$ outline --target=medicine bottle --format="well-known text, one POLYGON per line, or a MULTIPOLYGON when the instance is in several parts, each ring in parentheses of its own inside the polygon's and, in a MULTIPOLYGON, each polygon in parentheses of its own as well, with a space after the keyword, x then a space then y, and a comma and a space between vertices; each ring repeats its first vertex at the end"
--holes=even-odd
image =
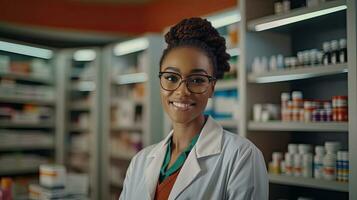
POLYGON ((285 153, 285 174, 291 176, 293 175, 294 171, 294 154, 289 153, 285 153))
POLYGON ((327 180, 336 180, 336 170, 337 156, 337 152, 340 148, 340 143, 338 142, 325 142, 325 146, 326 154, 324 157, 323 161, 324 171, 324 179, 327 180))
POLYGON ((323 179, 323 159, 325 155, 325 150, 324 146, 316 146, 315 148, 314 165, 314 178, 319 179, 323 179))
POLYGON ((339 61, 339 48, 338 41, 336 40, 332 40, 331 43, 331 64, 337 64, 339 61))
POLYGON ((339 55, 339 62, 342 63, 346 63, 347 61, 347 43, 345 38, 343 38, 339 40, 339 48, 340 46, 339 55))
POLYGON ((324 42, 323 45, 323 51, 322 64, 325 65, 329 65, 331 62, 331 54, 330 50, 331 52, 330 43, 328 42, 324 42))
POLYGON ((11 178, 2 178, 1 181, 2 197, 3 195, 2 200, 13 200, 12 188, 13 182, 11 178))
POLYGON ((306 178, 311 178, 312 176, 312 165, 313 165, 312 163, 313 157, 311 153, 305 153, 307 154, 303 154, 302 165, 302 176, 306 178))
POLYGON ((283 11, 283 7, 282 0, 275 0, 274 3, 274 10, 275 14, 281 14, 283 11))
POLYGON ((337 155, 330 152, 326 152, 328 153, 324 156, 323 162, 324 170, 324 179, 327 180, 336 180, 336 167, 337 155))
POLYGON ((303 176, 302 175, 302 155, 300 154, 294 154, 294 176, 299 177, 303 176))

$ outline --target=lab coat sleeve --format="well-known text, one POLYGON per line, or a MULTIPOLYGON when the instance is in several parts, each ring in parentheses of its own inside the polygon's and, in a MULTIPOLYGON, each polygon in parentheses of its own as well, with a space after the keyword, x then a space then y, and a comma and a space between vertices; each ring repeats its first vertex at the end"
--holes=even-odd
POLYGON ((135 156, 130 163, 130 164, 127 170, 125 178, 123 185, 123 188, 119 198, 119 200, 129 200, 129 189, 128 187, 133 185, 132 182, 133 177, 132 176, 132 172, 135 160, 135 156))
POLYGON ((233 163, 231 167, 231 172, 228 179, 227 188, 227 199, 232 200, 268 200, 268 191, 269 185, 266 167, 262 154, 255 146, 251 146, 242 151, 237 151, 233 158, 233 163))

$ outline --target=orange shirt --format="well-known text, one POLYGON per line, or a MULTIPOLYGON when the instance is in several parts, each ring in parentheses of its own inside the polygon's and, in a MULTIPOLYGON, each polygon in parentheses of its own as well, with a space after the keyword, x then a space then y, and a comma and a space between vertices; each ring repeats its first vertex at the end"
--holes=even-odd
POLYGON ((169 196, 175 182, 180 171, 180 169, 178 170, 165 179, 160 183, 158 183, 156 190, 155 196, 154 200, 167 200, 169 196))

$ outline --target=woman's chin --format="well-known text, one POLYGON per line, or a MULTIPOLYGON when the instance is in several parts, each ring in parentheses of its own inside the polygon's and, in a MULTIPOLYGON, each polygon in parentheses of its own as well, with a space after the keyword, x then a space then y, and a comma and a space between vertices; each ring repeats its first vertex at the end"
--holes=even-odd
POLYGON ((198 121, 199 116, 196 117, 189 114, 185 115, 170 115, 170 120, 171 118, 172 123, 181 124, 188 124, 192 123, 192 122, 197 120, 198 121))

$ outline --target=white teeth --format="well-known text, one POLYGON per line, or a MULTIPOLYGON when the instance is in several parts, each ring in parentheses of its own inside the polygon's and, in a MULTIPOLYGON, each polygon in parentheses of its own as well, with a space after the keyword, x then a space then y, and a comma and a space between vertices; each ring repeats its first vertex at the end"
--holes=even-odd
POLYGON ((173 102, 173 105, 177 107, 186 109, 187 108, 191 105, 189 104, 180 103, 176 102, 173 102))

